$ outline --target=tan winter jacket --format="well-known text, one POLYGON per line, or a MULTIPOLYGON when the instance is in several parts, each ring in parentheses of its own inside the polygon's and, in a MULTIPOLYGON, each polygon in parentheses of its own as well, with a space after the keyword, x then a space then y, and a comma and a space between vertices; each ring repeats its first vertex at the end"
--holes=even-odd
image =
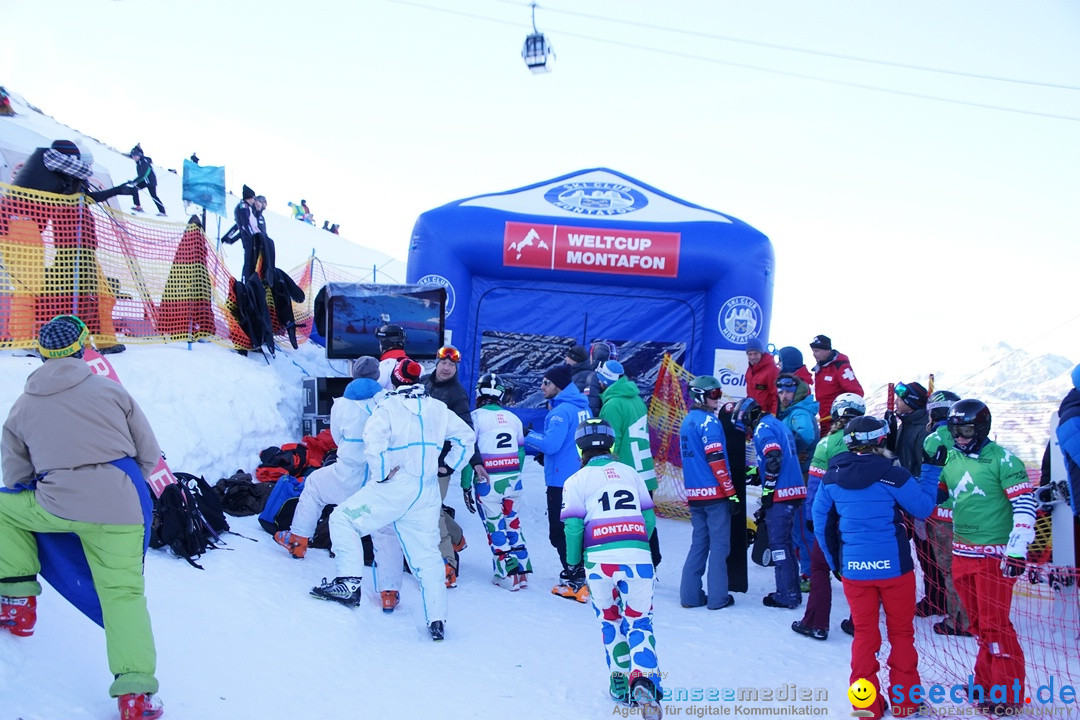
POLYGON ((144 414, 124 388, 110 379, 93 375, 85 362, 76 358, 50 359, 28 376, 23 395, 16 400, 3 427, 0 445, 4 486, 13 487, 19 483, 29 484, 38 475, 45 474, 38 482, 36 496, 41 507, 64 519, 107 524, 141 524, 143 519, 136 488, 125 473, 108 462, 125 457, 134 457, 145 477, 149 475, 161 454, 160 447, 144 414))

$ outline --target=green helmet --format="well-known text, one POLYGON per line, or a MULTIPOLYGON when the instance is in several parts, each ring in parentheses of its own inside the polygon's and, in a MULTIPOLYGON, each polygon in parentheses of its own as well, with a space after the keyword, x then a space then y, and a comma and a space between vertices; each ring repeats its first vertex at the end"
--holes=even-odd
POLYGON ((720 383, 714 376, 708 375, 700 375, 691 380, 689 384, 690 391, 695 401, 701 403, 709 396, 720 398, 723 392, 720 383))

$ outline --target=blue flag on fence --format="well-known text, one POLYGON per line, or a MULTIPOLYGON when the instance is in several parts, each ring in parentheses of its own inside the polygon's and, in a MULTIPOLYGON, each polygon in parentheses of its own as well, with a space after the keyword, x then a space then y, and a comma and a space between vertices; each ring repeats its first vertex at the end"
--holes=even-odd
POLYGON ((201 166, 185 158, 183 169, 183 183, 182 200, 199 205, 221 216, 226 216, 225 168, 221 166, 201 166))

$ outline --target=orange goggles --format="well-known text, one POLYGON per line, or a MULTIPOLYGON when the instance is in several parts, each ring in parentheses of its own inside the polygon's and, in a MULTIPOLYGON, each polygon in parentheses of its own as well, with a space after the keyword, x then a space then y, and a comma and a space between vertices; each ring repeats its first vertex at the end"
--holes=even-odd
POLYGON ((461 359, 461 353, 453 346, 448 345, 440 348, 437 352, 436 356, 438 360, 449 360, 455 363, 460 363, 461 359))

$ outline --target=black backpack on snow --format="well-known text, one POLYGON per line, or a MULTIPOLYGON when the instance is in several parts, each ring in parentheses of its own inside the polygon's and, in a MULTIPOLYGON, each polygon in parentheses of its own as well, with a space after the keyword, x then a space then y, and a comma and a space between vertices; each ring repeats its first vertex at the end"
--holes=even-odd
POLYGON ((154 503, 150 542, 150 547, 154 549, 167 547, 194 567, 203 568, 195 562, 208 548, 213 548, 220 539, 219 534, 228 530, 228 525, 216 496, 203 478, 179 472, 174 474, 178 482, 166 486, 159 497, 154 498, 154 503))
POLYGON ((235 517, 242 517, 254 515, 261 513, 274 486, 274 482, 253 482, 251 474, 239 470, 231 476, 218 480, 213 489, 215 494, 219 497, 221 506, 224 512, 235 517))

